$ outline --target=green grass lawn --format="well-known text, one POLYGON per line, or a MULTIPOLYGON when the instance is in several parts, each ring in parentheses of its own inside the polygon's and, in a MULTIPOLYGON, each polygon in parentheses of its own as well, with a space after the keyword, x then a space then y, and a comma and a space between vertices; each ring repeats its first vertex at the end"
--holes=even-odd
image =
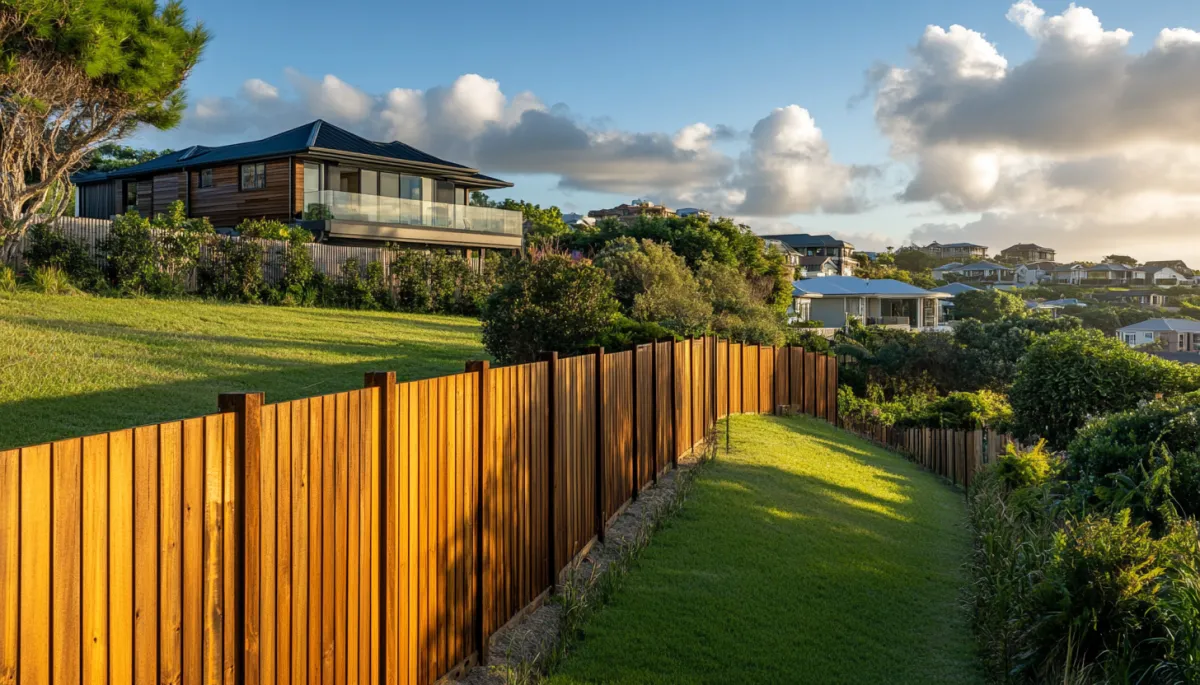
POLYGON ((598 612, 550 681, 556 685, 589 683, 980 683, 966 618, 958 603, 968 545, 962 494, 912 464, 812 418, 738 417, 732 423, 734 451, 727 455, 723 446, 717 459, 698 479, 690 501, 654 538, 611 603, 598 612))
POLYGON ((364 371, 395 370, 401 379, 422 378, 461 371, 466 359, 483 357, 478 320, 460 317, 222 304, 188 300, 121 299, 81 296, 50 296, 25 293, 0 300, 0 449, 214 412, 220 391, 264 390, 268 401, 280 401, 362 387, 364 371))

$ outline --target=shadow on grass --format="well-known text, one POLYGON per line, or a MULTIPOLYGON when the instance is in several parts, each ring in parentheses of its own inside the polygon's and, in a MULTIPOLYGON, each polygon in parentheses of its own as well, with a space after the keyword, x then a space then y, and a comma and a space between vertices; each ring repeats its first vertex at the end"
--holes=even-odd
POLYGON ((858 443, 833 428, 809 420, 759 417, 735 419, 735 453, 722 453, 697 484, 693 501, 652 542, 614 602, 596 616, 553 683, 978 683, 969 632, 957 601, 967 546, 959 495, 904 460, 858 443))

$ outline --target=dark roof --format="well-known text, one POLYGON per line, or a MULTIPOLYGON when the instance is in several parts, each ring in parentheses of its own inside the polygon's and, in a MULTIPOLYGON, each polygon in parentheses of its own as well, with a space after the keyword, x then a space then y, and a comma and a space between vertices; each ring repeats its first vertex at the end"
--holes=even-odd
POLYGON ((771 238, 780 240, 791 246, 796 248, 819 247, 848 247, 852 249, 853 245, 845 241, 836 239, 829 235, 825 234, 821 235, 801 234, 780 234, 768 236, 771 238))
POLYGON ((140 164, 110 172, 81 172, 71 177, 74 183, 94 182, 110 179, 135 177, 170 171, 198 168, 244 160, 270 158, 302 153, 340 153, 370 157, 381 162, 431 166, 441 171, 493 185, 511 186, 511 183, 481 174, 475 169, 436 157, 398 141, 383 143, 369 140, 322 120, 315 121, 259 140, 214 147, 198 145, 164 155, 140 164))
POLYGON ((1183 260, 1160 260, 1156 261, 1148 261, 1143 264, 1147 267, 1167 267, 1172 268, 1183 275, 1189 276, 1193 275, 1193 270, 1189 268, 1183 260))
POLYGON ((800 257, 800 264, 803 266, 821 266, 827 262, 833 263, 832 257, 827 256, 821 256, 817 255, 809 256, 805 255, 800 257))
POLYGON ((1021 250, 1055 251, 1053 249, 1040 246, 1032 243, 1026 244, 1016 244, 1002 250, 1002 252, 1021 250))
POLYGON ((941 244, 936 242, 930 243, 929 247, 936 245, 944 248, 949 247, 954 248, 954 247, 977 248, 986 248, 987 246, 980 245, 967 242, 960 242, 944 244, 941 244))

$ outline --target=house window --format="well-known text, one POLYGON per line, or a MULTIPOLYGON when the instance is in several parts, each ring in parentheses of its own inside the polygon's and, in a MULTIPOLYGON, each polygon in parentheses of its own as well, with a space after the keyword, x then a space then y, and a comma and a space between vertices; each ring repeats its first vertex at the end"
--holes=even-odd
POLYGON ((240 168, 240 190, 252 190, 265 188, 266 184, 266 166, 265 162, 257 162, 259 163, 242 164, 240 168))
POLYGON ((199 172, 199 188, 209 188, 213 187, 213 169, 204 169, 199 172))
POLYGON ((126 181, 125 186, 124 208, 127 212, 128 209, 137 207, 137 196, 138 194, 137 181, 126 181))

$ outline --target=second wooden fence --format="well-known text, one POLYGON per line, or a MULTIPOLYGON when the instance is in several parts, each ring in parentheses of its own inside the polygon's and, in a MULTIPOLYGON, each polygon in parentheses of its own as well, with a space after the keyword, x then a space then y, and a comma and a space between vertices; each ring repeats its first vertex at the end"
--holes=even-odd
POLYGON ((369 373, 361 390, 270 404, 258 393, 223 394, 213 415, 0 452, 0 682, 30 684, 429 683, 479 662, 494 632, 545 597, 566 569, 583 556, 625 505, 704 439, 727 413, 768 413, 783 404, 835 422, 837 369, 831 358, 798 349, 751 346, 707 338, 650 344, 618 353, 594 353, 500 368, 473 361, 462 374, 398 383, 393 373, 369 373))
POLYGON ((843 428, 880 445, 901 453, 930 471, 964 487, 968 487, 976 473, 1002 455, 1009 444, 1021 445, 1011 435, 988 428, 970 430, 912 427, 898 427, 843 417, 840 422, 843 428))

